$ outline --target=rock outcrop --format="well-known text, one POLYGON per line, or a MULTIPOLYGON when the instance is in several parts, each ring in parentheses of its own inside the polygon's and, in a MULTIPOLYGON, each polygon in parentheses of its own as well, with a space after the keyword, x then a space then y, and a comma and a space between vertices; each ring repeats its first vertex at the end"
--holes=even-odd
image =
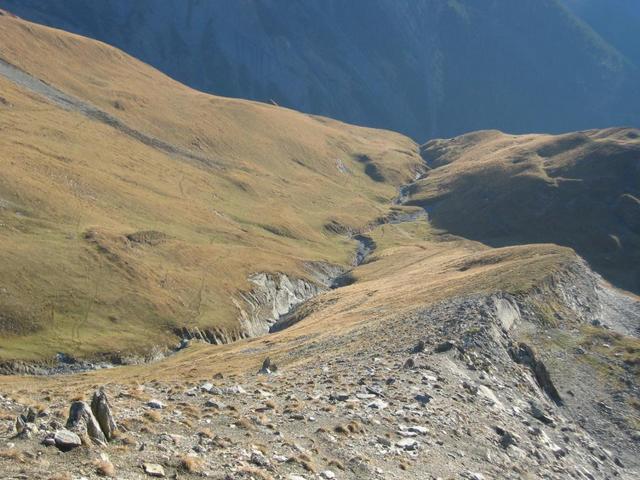
POLYGON ((91 409, 87 403, 83 401, 76 401, 71 404, 68 418, 66 424, 67 429, 82 436, 86 434, 93 443, 103 446, 107 444, 107 440, 100 426, 91 409))

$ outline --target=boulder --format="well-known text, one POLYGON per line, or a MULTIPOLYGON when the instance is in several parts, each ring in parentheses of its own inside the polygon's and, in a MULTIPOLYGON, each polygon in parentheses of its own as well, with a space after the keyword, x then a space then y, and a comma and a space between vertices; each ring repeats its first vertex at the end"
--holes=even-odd
POLYGON ((88 404, 82 401, 76 401, 71 404, 68 418, 66 424, 66 429, 82 434, 87 434, 94 443, 100 445, 106 445, 107 440, 100 426, 88 404))
POLYGON ((82 442, 79 436, 75 433, 65 429, 62 429, 55 432, 53 439, 54 444, 60 451, 66 452, 78 447, 82 445, 82 442))
POLYGON ((258 373, 261 374, 269 374, 273 373, 277 371, 277 366, 273 363, 272 363, 270 358, 268 356, 263 362, 262 366, 258 373))
POLYGON ((117 425, 111 411, 111 408, 106 393, 101 389, 94 393, 91 403, 91 410, 97 421, 107 441, 111 440, 117 428, 117 425))
POLYGON ((419 447, 419 442, 412 438, 404 438, 396 442, 396 446, 402 449, 407 450, 417 450, 419 447))
POLYGON ((448 351, 451 350, 456 347, 456 343, 455 342, 451 340, 446 340, 448 341, 443 342, 436 346, 435 350, 435 353, 443 353, 448 351))

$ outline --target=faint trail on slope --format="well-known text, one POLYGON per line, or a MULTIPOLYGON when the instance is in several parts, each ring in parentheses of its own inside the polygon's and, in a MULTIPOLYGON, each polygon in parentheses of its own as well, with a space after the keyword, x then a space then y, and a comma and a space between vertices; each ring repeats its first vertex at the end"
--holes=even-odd
POLYGON ((208 167, 219 168, 224 168, 222 164, 218 161, 195 154, 187 150, 169 143, 130 127, 114 116, 85 101, 65 93, 24 71, 1 59, 0 60, 0 74, 11 82, 47 99, 64 110, 78 112, 90 119, 103 123, 136 140, 150 147, 167 154, 182 157, 208 167))

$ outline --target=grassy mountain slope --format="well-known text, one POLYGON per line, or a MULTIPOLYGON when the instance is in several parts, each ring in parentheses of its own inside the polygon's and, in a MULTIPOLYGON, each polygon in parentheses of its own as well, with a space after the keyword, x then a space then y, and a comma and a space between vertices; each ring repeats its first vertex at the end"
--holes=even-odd
POLYGON ((447 140, 433 140, 422 147, 423 155, 432 168, 424 178, 414 185, 412 202, 426 207, 434 224, 451 232, 495 246, 549 242, 572 247, 610 281, 623 288, 636 292, 640 291, 640 204, 640 131, 632 129, 595 130, 558 136, 540 135, 511 136, 495 131, 478 132, 447 140))
POLYGON ((3 174, 0 180, 0 358, 49 359, 59 350, 81 356, 107 352, 145 351, 153 345, 176 341, 171 328, 183 325, 217 326, 230 332, 238 331, 237 310, 231 298, 249 287, 246 278, 252 272, 281 271, 304 277, 303 261, 319 260, 348 265, 356 244, 342 236, 325 232, 323 226, 332 220, 356 228, 386 213, 399 184, 408 181, 421 161, 414 142, 398 134, 358 128, 268 105, 214 97, 187 88, 116 49, 89 39, 0 15, 0 59, 119 120, 118 127, 61 107, 0 75, 0 113, 0 161, 3 174), (385 181, 374 180, 365 173, 364 154, 385 181), (172 152, 137 139, 139 133, 171 146, 172 152))

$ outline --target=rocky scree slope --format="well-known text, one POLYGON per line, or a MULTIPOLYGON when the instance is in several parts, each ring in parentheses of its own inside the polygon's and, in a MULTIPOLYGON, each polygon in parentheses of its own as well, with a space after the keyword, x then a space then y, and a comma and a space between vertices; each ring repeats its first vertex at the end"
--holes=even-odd
MULTIPOLYGON (((602 336, 624 335, 618 322, 605 306, 614 304, 637 323, 640 319, 640 302, 628 304, 626 295, 610 289, 580 259, 563 256, 554 274, 540 277, 533 288, 518 292, 498 291, 456 295, 405 314, 367 312, 367 319, 345 330, 344 323, 327 316, 329 334, 307 338, 320 320, 302 322, 295 327, 270 337, 271 347, 262 338, 223 347, 204 345, 165 361, 166 369, 138 367, 138 373, 95 372, 63 383, 53 377, 38 387, 19 379, 4 379, 1 403, 7 433, 0 465, 9 477, 25 473, 43 478, 98 478, 105 475, 130 478, 172 477, 189 478, 366 478, 514 478, 632 479, 638 476, 637 454, 640 437, 633 400, 637 395, 637 365, 603 352, 602 336), (69 395, 93 394, 96 383, 103 385, 115 431, 101 448, 99 414, 94 423, 91 408, 76 400, 69 410, 69 395), (546 346, 566 333, 581 346, 554 351, 546 346), (559 307, 555 326, 548 324, 543 311, 548 302, 559 307), (597 330, 599 339, 582 342, 579 334, 597 330), (220 348, 228 348, 223 362, 212 360, 220 348), (597 359, 601 367, 594 382, 593 362, 597 359), (81 422, 76 421, 78 409, 87 413, 81 422), (600 297, 606 289, 607 303, 600 297), (297 345, 287 349, 287 340, 297 345)), ((509 278, 509 268, 485 264, 481 278, 501 270, 502 282, 509 278)), ((344 288, 353 290, 377 288, 374 280, 344 288)), ((492 258, 496 252, 484 250, 466 259, 492 258)), ((390 298, 403 294, 396 288, 379 294, 390 298)), ((342 298, 335 307, 343 310, 348 299, 342 298)), ((422 273, 427 284, 434 269, 422 273)), ((458 283, 473 275, 467 269, 458 283)), ((405 275, 415 267, 404 266, 405 275)), ((519 267, 532 268, 526 261, 519 267)))
POLYGON ((264 0, 248 2, 207 2, 192 0, 110 0, 87 2, 83 0, 0 0, 0 7, 30 20, 85 35, 112 44, 194 88, 221 95, 269 101, 306 112, 325 115, 353 123, 399 131, 417 139, 447 137, 479 129, 495 128, 515 133, 546 131, 555 133, 617 125, 638 125, 640 70, 624 55, 636 44, 635 33, 640 25, 634 16, 625 14, 624 1, 600 2, 610 14, 591 15, 599 20, 594 30, 556 0, 502 0, 480 3, 473 0, 356 0, 302 1, 264 0), (628 25, 629 36, 619 38, 608 33, 622 31, 628 25))

